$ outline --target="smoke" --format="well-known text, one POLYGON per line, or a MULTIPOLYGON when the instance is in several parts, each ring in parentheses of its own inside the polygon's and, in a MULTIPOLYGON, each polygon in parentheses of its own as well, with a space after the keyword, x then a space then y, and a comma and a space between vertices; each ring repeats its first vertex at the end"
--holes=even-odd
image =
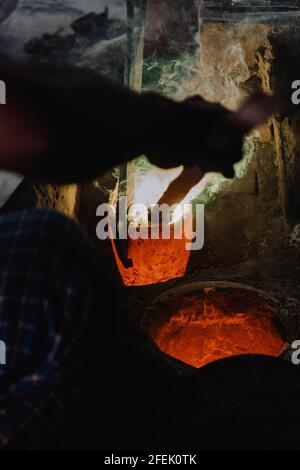
MULTIPOLYGON (((254 71, 257 52, 265 40, 268 28, 265 23, 253 23, 253 14, 257 18, 258 11, 253 10, 240 12, 236 18, 231 12, 231 22, 212 21, 205 17, 205 9, 201 20, 200 31, 195 32, 191 27, 185 44, 184 29, 179 30, 168 27, 163 30, 163 38, 168 47, 161 47, 157 36, 160 29, 157 24, 168 24, 168 17, 173 14, 173 8, 165 9, 163 17, 156 18, 157 13, 152 10, 152 20, 157 25, 153 28, 147 28, 153 33, 153 37, 148 38, 148 43, 157 44, 156 49, 149 55, 145 57, 143 68, 143 91, 151 91, 160 93, 179 101, 198 94, 208 101, 218 103, 231 110, 237 110, 251 92, 248 84, 255 75, 254 71), (192 48, 190 38, 194 36, 194 42, 192 48)), ((211 199, 224 190, 228 190, 232 182, 219 174, 209 174, 189 193, 187 202, 194 200, 198 203, 204 203, 211 199)), ((243 160, 235 166, 236 178, 242 178, 248 170, 250 162, 255 152, 256 133, 246 139, 243 152, 244 156, 243 160)), ((139 159, 135 169, 137 179, 140 183, 147 174, 152 171, 144 166, 145 160, 139 159)), ((259 10, 259 14, 265 18, 267 14, 273 13, 265 3, 266 11, 259 10)), ((230 2, 234 9, 243 2, 230 2)), ((259 86, 260 77, 256 74, 256 82, 259 86)), ((219 14, 224 14, 224 9, 220 8, 219 14)), ((199 142, 199 150, 201 153, 201 142, 199 142)), ((251 8, 255 7, 252 1, 251 8)), ((206 1, 203 6, 207 7, 206 1)), ((177 27, 182 28, 182 24, 177 27)))
MULTIPOLYGON (((175 55, 155 56, 149 57, 145 60, 144 67, 143 90, 159 92, 179 101, 183 100, 190 96, 199 95, 208 101, 218 103, 231 110, 237 110, 244 100, 246 95, 243 86, 251 77, 251 72, 247 63, 244 46, 242 39, 247 32, 247 25, 240 25, 234 30, 227 25, 213 24, 202 25, 199 44, 198 48, 175 55)), ((232 182, 219 174, 207 174, 198 185, 191 190, 187 197, 187 202, 193 200, 198 203, 205 203, 214 198, 216 194, 229 188, 232 182)), ((255 143, 252 135, 246 139, 243 152, 244 156, 243 160, 235 166, 237 179, 243 177, 247 171, 250 162, 255 152, 255 143)), ((201 142, 199 142, 199 150, 201 153, 201 142)))

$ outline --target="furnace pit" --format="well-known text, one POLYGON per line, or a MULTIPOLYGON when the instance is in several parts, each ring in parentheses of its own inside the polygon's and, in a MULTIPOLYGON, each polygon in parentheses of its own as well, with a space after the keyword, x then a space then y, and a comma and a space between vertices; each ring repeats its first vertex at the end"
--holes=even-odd
POLYGON ((232 356, 248 354, 260 354, 272 356, 279 356, 285 348, 285 342, 276 322, 276 305, 273 301, 265 299, 255 291, 244 289, 208 287, 161 302, 156 306, 154 315, 150 324, 151 337, 162 352, 198 369, 211 362, 232 356))
POLYGON ((175 239, 173 226, 171 229, 171 235, 170 239, 161 239, 153 240, 149 238, 145 240, 141 239, 133 240, 128 240, 128 256, 134 266, 126 268, 123 265, 116 250, 115 244, 112 240, 112 246, 118 268, 121 275, 124 286, 142 286, 165 282, 171 279, 179 278, 184 276, 189 261, 190 253, 186 248, 186 243, 191 240, 185 238, 181 239, 175 239))

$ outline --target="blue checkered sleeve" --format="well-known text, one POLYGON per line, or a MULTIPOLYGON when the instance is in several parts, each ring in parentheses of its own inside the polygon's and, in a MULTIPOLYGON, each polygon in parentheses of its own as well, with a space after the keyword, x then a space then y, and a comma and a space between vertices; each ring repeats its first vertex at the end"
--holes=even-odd
POLYGON ((95 260, 91 247, 74 222, 55 212, 42 210, 27 210, 20 212, 0 215, 0 338, 6 349, 5 353, 6 363, 0 366, 0 447, 10 446, 23 435, 22 445, 28 448, 38 448, 43 446, 64 420, 69 406, 80 392, 80 371, 83 367, 84 349, 90 335, 91 323, 95 308, 95 276, 89 268, 89 258, 95 260))

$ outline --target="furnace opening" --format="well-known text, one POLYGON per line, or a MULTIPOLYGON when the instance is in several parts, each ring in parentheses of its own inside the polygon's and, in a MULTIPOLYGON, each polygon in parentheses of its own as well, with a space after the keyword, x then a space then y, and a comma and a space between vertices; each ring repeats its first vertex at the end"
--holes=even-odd
POLYGON ((285 342, 276 322, 276 306, 270 301, 264 299, 253 290, 217 288, 209 287, 168 300, 159 305, 150 327, 151 336, 158 348, 164 353, 198 369, 211 362, 233 356, 249 354, 260 354, 272 356, 279 356, 284 350, 285 342))

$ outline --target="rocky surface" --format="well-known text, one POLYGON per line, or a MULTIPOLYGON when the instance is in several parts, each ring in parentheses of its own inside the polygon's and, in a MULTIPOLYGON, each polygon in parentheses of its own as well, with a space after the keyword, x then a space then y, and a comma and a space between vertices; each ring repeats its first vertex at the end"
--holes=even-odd
POLYGON ((44 33, 41 37, 33 38, 24 45, 24 51, 35 61, 79 65, 87 67, 99 72, 112 78, 121 80, 123 75, 125 55, 124 54, 124 35, 126 31, 126 23, 121 20, 111 18, 107 7, 103 12, 99 13, 92 12, 75 19, 70 25, 73 32, 68 34, 60 32, 56 32, 52 34, 44 33))
POLYGON ((51 209, 59 211, 72 218, 76 218, 77 214, 78 194, 78 185, 65 185, 61 186, 55 185, 43 185, 35 183, 26 178, 25 178, 14 192, 2 207, 0 213, 31 208, 36 208, 51 209))
POLYGON ((300 36, 300 17, 287 20, 282 19, 280 26, 267 22, 249 23, 214 21, 204 21, 200 33, 201 63, 195 62, 197 70, 189 76, 176 93, 181 96, 198 93, 210 100, 219 102, 234 110, 251 94, 261 92, 278 95, 285 104, 284 111, 280 113, 266 125, 254 132, 245 148, 245 164, 233 182, 225 181, 210 185, 196 201, 206 203, 205 246, 201 252, 192 254, 191 267, 199 266, 199 268, 229 266, 273 252, 285 245, 290 232, 299 220, 299 167, 298 158, 299 114, 297 108, 291 104, 291 81, 300 74, 298 62, 295 55, 296 38, 300 36))

